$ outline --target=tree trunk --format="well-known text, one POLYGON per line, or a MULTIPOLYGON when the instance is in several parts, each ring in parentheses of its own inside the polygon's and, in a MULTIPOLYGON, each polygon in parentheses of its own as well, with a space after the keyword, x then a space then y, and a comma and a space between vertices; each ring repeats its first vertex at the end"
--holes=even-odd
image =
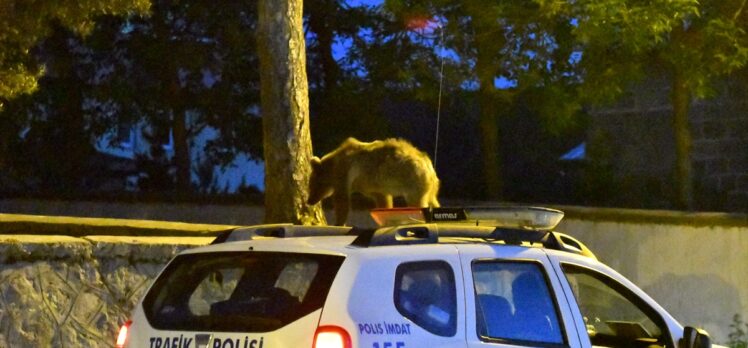
POLYGON ((310 161, 312 154, 312 150, 309 125, 308 88, 306 69, 305 37, 303 32, 302 11, 303 0, 259 0, 258 5, 258 55, 260 60, 261 96, 265 169, 265 223, 287 222, 307 225, 327 223, 320 205, 311 206, 307 204, 309 178, 311 171, 310 161))
POLYGON ((691 157, 691 147, 692 143, 688 116, 690 101, 690 90, 684 77, 681 73, 676 71, 673 76, 672 92, 671 99, 673 110, 673 125, 676 155, 675 169, 674 169, 676 188, 676 192, 675 203, 677 208, 691 210, 693 209, 693 179, 691 157))
POLYGON ((499 125, 498 121, 499 113, 496 102, 494 81, 496 76, 497 68, 493 63, 493 57, 498 54, 498 50, 501 45, 501 35, 486 35, 488 26, 476 25, 476 47, 477 51, 476 70, 480 85, 479 96, 480 119, 479 123, 481 138, 483 170, 486 194, 488 199, 501 199, 503 192, 503 182, 501 170, 501 157, 499 149, 499 125))
POLYGON ((480 117, 479 123, 481 138, 482 160, 482 165, 487 198, 492 199, 501 199, 503 188, 503 183, 500 166, 501 158, 499 150, 498 117, 493 99, 493 79, 490 80, 481 78, 480 81, 479 99, 480 117))
POLYGON ((317 3, 309 10, 308 24, 310 29, 316 34, 318 45, 317 47, 323 74, 323 90, 326 96, 337 84, 340 69, 332 53, 335 34, 332 28, 335 20, 336 0, 317 0, 317 3))
POLYGON ((189 142, 187 134, 186 113, 182 108, 174 108, 173 111, 172 137, 174 150, 174 161, 176 168, 176 186, 179 194, 184 194, 192 191, 191 180, 191 163, 189 147, 189 142))

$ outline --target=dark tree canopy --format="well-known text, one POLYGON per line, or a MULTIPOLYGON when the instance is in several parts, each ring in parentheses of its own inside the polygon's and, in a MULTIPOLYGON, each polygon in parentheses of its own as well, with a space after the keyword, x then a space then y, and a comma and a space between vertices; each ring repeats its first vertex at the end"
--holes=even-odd
MULTIPOLYGON (((201 158, 207 169, 217 165, 228 165, 239 152, 261 159, 261 120, 256 111, 259 103, 259 78, 256 51, 252 38, 256 25, 256 7, 242 2, 231 2, 219 7, 208 1, 175 2, 156 1, 149 16, 131 16, 126 18, 111 16, 99 17, 84 39, 76 32, 58 29, 52 37, 34 48, 35 57, 47 66, 40 90, 31 96, 13 100, 3 116, 16 124, 14 129, 6 128, 8 138, 18 145, 8 155, 24 161, 32 151, 38 154, 29 158, 46 158, 60 143, 41 129, 65 129, 73 127, 65 143, 71 146, 88 149, 78 157, 77 168, 87 168, 82 164, 96 160, 93 146, 96 139, 132 128, 144 131, 151 145, 151 151, 138 161, 147 176, 161 176, 159 180, 146 179, 140 189, 170 192, 179 187, 181 191, 192 191, 190 175, 202 167, 192 165, 189 153, 195 136, 209 126, 217 130, 220 135, 206 144, 207 157, 201 158), (173 161, 166 158, 161 147, 171 136, 174 141, 175 155, 173 161), (31 131, 18 139, 19 130, 31 126, 31 131), (170 168, 176 168, 176 176, 169 174, 170 168)), ((89 171, 59 173, 66 166, 49 165, 42 161, 33 161, 35 166, 49 167, 51 177, 97 177, 97 173, 89 171)), ((14 177, 26 177, 30 174, 46 172, 13 165, 14 177)), ((81 189, 81 185, 59 185, 60 189, 72 190, 81 189)))
MULTIPOLYGON (((297 23, 305 42, 308 103, 309 130, 316 156, 325 154, 350 135, 366 141, 394 136, 406 138, 434 157, 439 137, 437 171, 444 181, 442 193, 451 197, 520 200, 553 196, 547 187, 526 177, 558 177, 558 156, 585 139, 586 110, 613 103, 651 75, 670 80, 677 160, 672 166, 679 193, 675 207, 689 207, 691 194, 690 132, 687 119, 691 99, 714 95, 714 82, 743 68, 748 58, 744 0, 660 0, 652 1, 586 0, 578 1, 388 0, 376 5, 353 6, 346 0, 318 0, 304 3, 302 22, 297 23), (438 111, 441 128, 436 132, 438 111)), ((194 175, 200 176, 199 190, 207 193, 213 166, 230 164, 239 153, 258 159, 294 149, 266 149, 268 137, 261 132, 265 118, 260 102, 260 74, 257 2, 230 1, 219 4, 206 0, 134 2, 88 0, 76 3, 5 1, 0 7, 0 100, 3 104, 0 150, 1 176, 25 179, 26 188, 95 187, 96 141, 131 126, 147 133, 152 151, 138 161, 138 171, 150 173, 142 188, 173 192, 194 191, 194 175), (211 128, 219 135, 202 149, 194 147, 197 134, 211 128), (167 158, 160 144, 171 136, 174 141, 174 158, 167 158), (55 150, 68 152, 70 161, 62 161, 55 150), (205 150, 199 159, 193 158, 195 150, 205 150)), ((307 145, 294 159, 303 163, 307 145)), ((302 169, 294 180, 304 181, 302 169)))
POLYGON ((147 13, 151 2, 147 0, 99 0, 59 1, 53 0, 41 1, 9 0, 0 3, 0 78, 0 108, 9 99, 25 93, 29 93, 37 88, 37 80, 43 75, 44 71, 29 53, 41 40, 50 35, 55 24, 81 34, 88 34, 94 26, 96 17, 103 15, 126 15, 136 13, 147 13))

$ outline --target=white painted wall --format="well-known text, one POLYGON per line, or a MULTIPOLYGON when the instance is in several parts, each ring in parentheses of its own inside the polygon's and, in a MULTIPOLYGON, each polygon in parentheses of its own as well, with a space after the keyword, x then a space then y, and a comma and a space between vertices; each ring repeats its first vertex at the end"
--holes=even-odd
POLYGON ((623 221, 595 221, 566 218, 557 229, 576 237, 588 246, 600 260, 615 269, 638 285, 683 324, 703 327, 711 334, 715 342, 727 342, 733 315, 740 314, 744 321, 748 315, 748 226, 694 226, 685 224, 629 222, 623 221))

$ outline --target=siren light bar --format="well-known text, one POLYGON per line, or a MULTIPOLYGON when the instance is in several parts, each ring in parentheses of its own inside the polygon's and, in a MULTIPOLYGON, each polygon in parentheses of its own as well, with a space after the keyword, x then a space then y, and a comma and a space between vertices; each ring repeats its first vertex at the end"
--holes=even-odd
POLYGON ((379 226, 388 226, 427 223, 465 223, 480 226, 488 226, 534 230, 550 230, 557 226, 564 216, 562 211, 543 207, 521 206, 508 206, 504 207, 476 207, 454 208, 418 208, 414 207, 383 209, 375 209, 371 210, 371 216, 379 226))

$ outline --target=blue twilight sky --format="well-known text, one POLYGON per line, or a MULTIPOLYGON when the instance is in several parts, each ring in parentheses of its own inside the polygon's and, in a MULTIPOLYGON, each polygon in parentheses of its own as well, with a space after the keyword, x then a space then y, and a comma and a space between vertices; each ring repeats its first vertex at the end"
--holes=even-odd
POLYGON ((383 3, 383 0, 348 0, 347 3, 352 6, 371 5, 378 5, 383 3))
MULTIPOLYGON (((352 43, 350 39, 341 38, 337 38, 336 42, 333 45, 333 55, 336 60, 338 60, 344 57, 348 48, 352 43)), ((351 6, 374 6, 383 4, 384 0, 347 0, 346 3, 351 6)), ((516 87, 516 81, 510 80, 503 77, 497 77, 495 80, 495 86, 500 89, 504 89, 516 87)), ((440 51, 439 54, 450 59, 460 59, 454 52, 437 48, 440 51)), ((474 83, 467 82, 462 87, 468 89, 474 88, 477 89, 477 85, 474 83)))

